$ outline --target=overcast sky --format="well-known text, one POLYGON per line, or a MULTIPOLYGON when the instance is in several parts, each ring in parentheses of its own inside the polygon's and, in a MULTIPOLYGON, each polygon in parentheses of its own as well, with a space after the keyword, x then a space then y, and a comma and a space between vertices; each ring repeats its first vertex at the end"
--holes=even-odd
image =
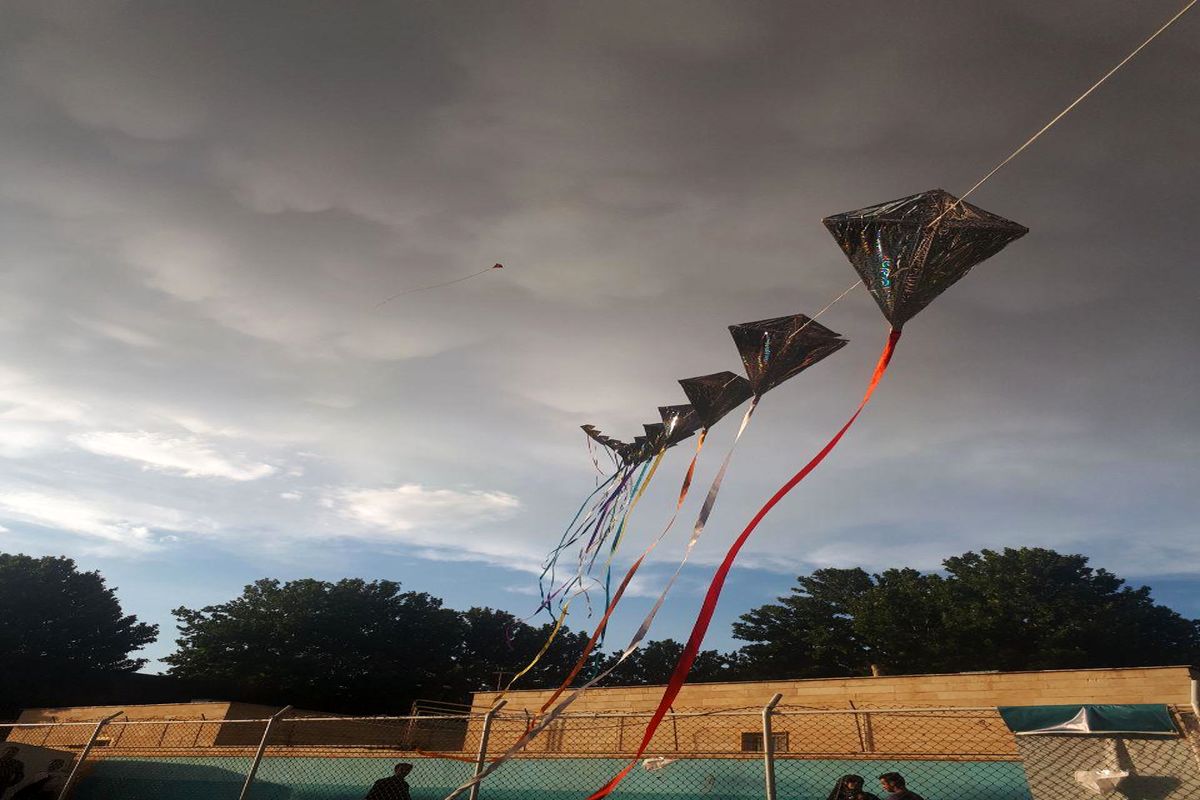
MULTIPOLYGON (((68 555, 108 576, 128 610, 165 627, 151 657, 171 651, 171 607, 223 602, 256 577, 386 577, 442 597, 453 607, 485 604, 523 614, 534 609, 537 566, 595 480, 579 424, 631 438, 662 404, 685 402, 675 379, 739 367, 726 325, 822 308, 855 278, 819 218, 939 186, 960 194, 1177 10, 1180 1, 862 2, 157 3, 5 2, 0 17, 0 551, 68 555), (505 270, 375 307, 392 293, 469 274, 500 261, 505 270)), ((1200 366, 1196 242, 1200 173, 1200 11, 1185 17, 971 199, 1031 232, 977 269, 911 322, 875 402, 827 463, 767 519, 745 550, 709 642, 728 648, 730 619, 788 590, 797 574, 822 566, 937 568, 941 559, 973 548, 1034 545, 1087 554, 1187 614, 1200 617, 1200 366)), ((711 526, 654 636, 684 638, 713 565, 755 509, 838 428, 857 403, 887 330, 875 303, 860 288, 821 318, 851 345, 765 398, 740 446, 711 526)), ((624 553, 636 553, 666 522, 690 448, 673 450, 634 518, 624 553)), ((626 637, 678 557, 703 491, 697 491, 616 627, 626 637)), ((697 479, 705 487, 735 431, 733 418, 714 430, 697 479)))

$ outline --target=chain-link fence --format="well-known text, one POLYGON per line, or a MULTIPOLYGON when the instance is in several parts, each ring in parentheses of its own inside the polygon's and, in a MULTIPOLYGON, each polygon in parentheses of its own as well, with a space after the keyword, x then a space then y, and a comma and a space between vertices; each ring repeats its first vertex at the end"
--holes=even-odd
MULTIPOLYGON (((670 711, 616 797, 825 800, 843 775, 863 775, 867 792, 879 793, 877 775, 898 771, 925 800, 1060 800, 1093 796, 1075 776, 1076 771, 1124 770, 1113 797, 1166 800, 1200 797, 1200 727, 1190 710, 1174 709, 1178 736, 1013 736, 994 708, 820 709, 769 705, 716 711, 670 711)), ((503 709, 490 714, 364 718, 294 716, 288 709, 269 720, 244 720, 107 721, 0 726, 0 800, 368 800, 441 800, 512 748, 535 721, 528 713, 503 709)), ((650 718, 646 713, 579 713, 564 715, 472 789, 462 792, 463 800, 554 800, 586 797, 635 757, 650 718)))

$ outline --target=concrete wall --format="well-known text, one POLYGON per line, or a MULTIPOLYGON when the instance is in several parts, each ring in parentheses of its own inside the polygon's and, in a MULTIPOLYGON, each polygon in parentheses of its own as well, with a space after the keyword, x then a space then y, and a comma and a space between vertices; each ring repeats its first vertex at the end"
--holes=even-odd
POLYGON ((117 719, 134 721, 153 720, 206 720, 247 717, 228 717, 231 707, 238 706, 244 712, 251 708, 258 708, 266 717, 278 710, 263 706, 251 706, 220 701, 117 706, 94 706, 51 708, 35 708, 23 710, 17 723, 74 722, 97 722, 113 714, 121 714, 117 719))
POLYGON ((214 701, 164 704, 25 709, 17 723, 72 723, 49 728, 11 728, 8 740, 73 749, 82 748, 91 736, 96 722, 119 712, 118 717, 102 731, 96 746, 109 749, 184 748, 223 746, 250 746, 256 744, 262 732, 262 724, 236 720, 262 719, 276 712, 276 707, 214 701))
MULTIPOLYGON (((777 692, 783 694, 782 705, 821 708, 849 708, 852 701, 857 708, 955 707, 1089 703, 1143 703, 1188 704, 1190 683, 1187 666, 1117 669, 1096 669, 899 676, 698 684, 684 685, 674 705, 677 710, 725 709, 762 706, 777 692)), ((572 705, 571 711, 622 712, 654 710, 662 694, 663 686, 641 687, 607 687, 592 689, 572 705)), ((551 692, 535 690, 508 692, 508 711, 537 711, 551 692)), ((481 692, 474 695, 473 706, 478 713, 490 708, 498 695, 494 692, 481 692)))
MULTIPOLYGON (((118 706, 98 706, 30 709, 24 710, 18 720, 21 724, 64 723, 52 728, 9 728, 8 741, 80 749, 91 736, 95 723, 114 714, 120 715, 103 730, 97 741, 98 748, 136 750, 169 748, 182 749, 202 747, 252 747, 258 744, 264 724, 251 721, 264 719, 279 711, 277 707, 251 704, 214 701, 182 703, 118 706)), ((298 711, 295 716, 316 716, 315 712, 298 711)))

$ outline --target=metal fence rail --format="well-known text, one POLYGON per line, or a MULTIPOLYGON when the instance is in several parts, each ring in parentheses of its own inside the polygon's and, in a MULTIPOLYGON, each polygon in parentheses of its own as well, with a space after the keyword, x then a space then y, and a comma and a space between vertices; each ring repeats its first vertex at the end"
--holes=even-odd
MULTIPOLYGON (((653 737, 637 768, 617 792, 618 797, 824 800, 844 774, 863 775, 866 790, 877 793, 877 775, 899 771, 926 800, 1058 800, 1091 797, 1074 779, 1074 770, 1125 767, 1132 776, 1123 786, 1136 793, 1113 796, 1177 800, 1200 797, 1200 729, 1190 709, 1174 709, 1181 735, 1167 738, 1013 737, 994 708, 815 709, 775 705, 774 700, 756 708, 672 711, 653 737)), ((527 711, 502 708, 488 714, 353 717, 277 715, 273 720, 130 720, 119 717, 99 722, 0 725, 0 800, 346 800, 403 798, 398 784, 402 777, 413 800, 440 800, 516 743, 534 721, 527 711)), ((585 797, 634 757, 649 719, 648 712, 567 714, 475 788, 482 800, 562 800, 585 797)))

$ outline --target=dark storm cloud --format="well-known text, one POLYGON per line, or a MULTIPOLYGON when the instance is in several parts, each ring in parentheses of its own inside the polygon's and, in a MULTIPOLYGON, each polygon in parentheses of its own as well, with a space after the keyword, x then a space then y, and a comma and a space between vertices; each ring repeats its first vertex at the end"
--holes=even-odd
MULTIPOLYGON (((429 555, 531 565, 589 480, 578 423, 630 436, 661 404, 682 401, 675 378, 737 367, 726 324, 819 309, 854 277, 818 221, 822 216, 938 186, 960 193, 1175 11, 1175 3, 1125 3, 401 3, 10 4, 4 11, 0 114, 3 348, 0 419, 6 430, 0 520, 31 542, 38 524, 116 547, 183 549, 191 538, 319 543, 354 535, 378 547, 424 547, 429 555), (504 273, 373 308, 393 291, 474 272, 499 260, 504 273)), ((971 199, 1031 227, 1030 235, 976 271, 911 325, 877 403, 827 466, 764 527, 748 558, 776 570, 831 563, 935 563, 967 547, 1041 543, 1095 554, 1102 562, 1148 573, 1200 571, 1194 540, 1198 378, 1191 349, 1200 332, 1189 229, 1196 219, 1197 19, 1186 18, 971 199)), ((702 557, 712 558, 751 509, 835 429, 856 401, 884 332, 874 303, 857 291, 821 320, 853 340, 848 350, 768 397, 746 440, 702 557)), ((666 490, 638 511, 649 528, 670 499, 666 490)))

